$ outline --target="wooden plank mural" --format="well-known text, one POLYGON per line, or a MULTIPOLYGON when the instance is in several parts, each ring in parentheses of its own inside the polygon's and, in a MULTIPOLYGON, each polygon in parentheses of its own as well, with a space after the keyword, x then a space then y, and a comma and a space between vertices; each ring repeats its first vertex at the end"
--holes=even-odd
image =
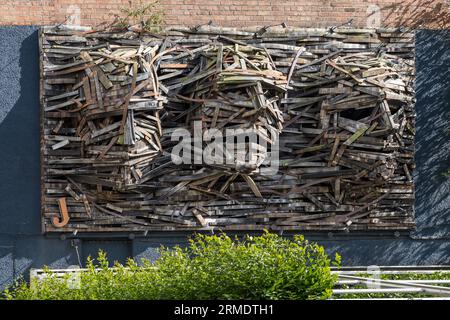
POLYGON ((195 28, 173 27, 158 36, 120 30, 75 30, 62 27, 43 27, 40 32, 41 86, 42 232, 134 232, 196 230, 407 230, 414 227, 414 186, 412 178, 414 167, 414 33, 391 29, 296 29, 288 28, 238 29, 202 26, 195 28), (182 139, 190 147, 174 157, 182 139), (256 134, 256 141, 245 139, 246 129, 256 134), (191 141, 179 136, 183 133, 193 134, 191 141), (207 153, 213 142, 217 142, 213 152, 207 153), (177 163, 189 155, 190 162, 177 163), (237 142, 228 147, 227 141, 237 142))

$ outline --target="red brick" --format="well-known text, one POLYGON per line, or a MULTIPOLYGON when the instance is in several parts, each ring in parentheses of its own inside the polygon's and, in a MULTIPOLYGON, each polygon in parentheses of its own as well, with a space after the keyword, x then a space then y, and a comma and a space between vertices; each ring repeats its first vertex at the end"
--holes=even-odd
MULTIPOLYGON (((389 0, 368 1, 346 0, 235 0, 160 0, 160 8, 165 11, 167 25, 178 25, 182 24, 191 25, 212 19, 217 24, 224 22, 224 25, 238 26, 273 24, 288 21, 291 26, 314 27, 326 27, 333 24, 339 24, 347 22, 350 18, 354 19, 353 25, 359 27, 365 27, 367 19, 367 7, 374 4, 379 5, 381 12, 381 26, 404 26, 417 27, 421 24, 428 28, 450 28, 450 11, 446 0, 405 0, 401 1, 389 0)), ((0 25, 46 25, 60 23, 65 20, 69 6, 78 6, 80 10, 81 25, 97 25, 102 22, 111 20, 114 13, 118 13, 121 8, 129 8, 129 0, 24 0, 20 1, 4 0, 0 4, 0 25)), ((131 0, 131 6, 138 6, 142 0, 131 0)))

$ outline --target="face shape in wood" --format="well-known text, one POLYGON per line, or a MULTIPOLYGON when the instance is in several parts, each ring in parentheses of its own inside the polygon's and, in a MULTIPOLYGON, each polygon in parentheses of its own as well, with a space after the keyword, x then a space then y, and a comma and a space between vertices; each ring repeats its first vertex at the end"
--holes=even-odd
MULTIPOLYGON (((183 164, 189 164, 208 165, 221 171, 228 170, 231 174, 243 172, 250 174, 259 174, 261 165, 268 167, 278 160, 277 148, 284 121, 280 105, 281 98, 286 91, 286 77, 283 73, 276 71, 273 62, 263 49, 250 46, 225 46, 221 43, 212 45, 205 49, 208 55, 201 54, 191 63, 205 68, 202 72, 209 75, 196 82, 195 87, 189 85, 180 88, 178 95, 184 97, 191 94, 196 98, 190 100, 190 109, 195 110, 189 120, 189 124, 192 140, 201 142, 195 144, 190 148, 191 141, 187 140, 187 145, 183 146, 184 153, 191 152, 191 157, 183 157, 183 164), (194 149, 201 149, 200 156, 194 155, 194 149)), ((176 152, 181 148, 175 147, 176 152)))

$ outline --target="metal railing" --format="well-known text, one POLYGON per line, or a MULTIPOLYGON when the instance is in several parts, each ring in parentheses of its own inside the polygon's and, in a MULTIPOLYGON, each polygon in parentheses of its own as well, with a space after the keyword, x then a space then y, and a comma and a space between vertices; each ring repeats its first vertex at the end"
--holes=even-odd
MULTIPOLYGON (((331 268, 331 273, 339 275, 338 281, 333 291, 333 295, 331 299, 336 300, 374 299, 387 300, 450 300, 450 279, 409 279, 389 280, 381 279, 381 275, 409 275, 413 278, 413 275, 450 274, 450 266, 358 266, 352 267, 331 268), (380 298, 366 297, 369 294, 382 294, 386 295, 405 294, 420 294, 424 296, 407 298, 397 297, 384 297, 380 298), (345 295, 352 295, 352 298, 346 298, 345 295), (369 276, 359 276, 367 274, 369 276)), ((65 269, 51 269, 53 277, 62 277, 68 274, 72 274, 75 282, 80 272, 84 272, 89 270, 75 266, 65 269)), ((48 275, 44 269, 31 269, 30 274, 30 279, 39 281, 48 275)))

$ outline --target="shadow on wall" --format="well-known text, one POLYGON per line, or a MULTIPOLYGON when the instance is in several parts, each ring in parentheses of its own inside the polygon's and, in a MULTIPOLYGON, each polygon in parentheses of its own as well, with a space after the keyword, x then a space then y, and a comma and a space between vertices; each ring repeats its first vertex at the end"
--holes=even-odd
POLYGON ((448 265, 450 262, 449 258, 450 244, 449 240, 421 241, 416 241, 409 239, 402 239, 390 238, 392 239, 353 240, 349 239, 329 241, 318 241, 319 244, 324 246, 327 253, 332 257, 337 251, 342 257, 342 264, 347 266, 388 265, 448 265))
POLYGON ((396 1, 392 4, 386 5, 381 7, 381 11, 383 15, 383 20, 385 25, 397 27, 407 26, 413 29, 422 28, 450 28, 450 2, 446 1, 426 0, 404 0, 402 1, 396 1))
POLYGON ((40 205, 40 196, 39 121, 39 74, 37 32, 35 28, 12 28, 0 28, 0 37, 2 45, 0 57, 0 67, 2 75, 0 81, 0 135, 1 139, 0 168, 1 183, 0 188, 0 235, 27 235, 40 233, 40 218, 38 212, 40 205))
POLYGON ((24 273, 26 277, 30 267, 41 267, 46 264, 56 268, 76 264, 70 244, 56 239, 49 239, 41 236, 40 201, 40 155, 39 94, 39 72, 38 33, 36 27, 0 27, 0 70, 1 74, 0 79, 0 183, 0 290, 15 277, 24 273))

